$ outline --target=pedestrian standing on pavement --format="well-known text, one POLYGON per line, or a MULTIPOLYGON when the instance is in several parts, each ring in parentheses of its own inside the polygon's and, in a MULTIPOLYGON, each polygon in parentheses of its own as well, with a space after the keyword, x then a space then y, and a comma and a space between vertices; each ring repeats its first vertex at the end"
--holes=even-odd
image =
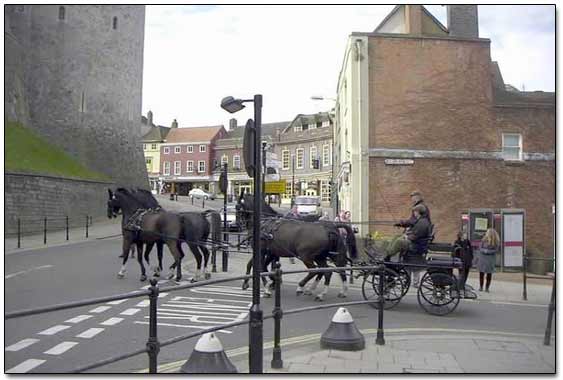
POLYGON ((458 257, 462 262, 462 266, 459 270, 459 288, 465 291, 465 286, 468 276, 470 270, 472 265, 473 259, 473 249, 470 242, 467 237, 466 232, 458 231, 457 238, 454 243, 454 257, 458 257))
POLYGON ((477 267, 479 270, 479 280, 480 286, 479 291, 483 291, 483 286, 485 275, 486 275, 485 291, 489 293, 490 286, 492 279, 492 275, 495 271, 496 255, 499 250, 500 243, 500 239, 497 232, 493 228, 489 228, 486 232, 480 244, 477 263, 477 267))

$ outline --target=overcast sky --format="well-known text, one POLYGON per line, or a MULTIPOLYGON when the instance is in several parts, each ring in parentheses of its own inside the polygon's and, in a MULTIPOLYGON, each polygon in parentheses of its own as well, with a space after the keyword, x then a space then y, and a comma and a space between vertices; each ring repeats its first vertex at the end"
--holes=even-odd
MULTIPOLYGON (((311 113, 329 110, 334 102, 310 100, 311 95, 335 96, 336 85, 348 35, 352 32, 371 32, 392 9, 393 5, 351 6, 324 5, 318 6, 208 6, 146 6, 143 93, 143 114, 153 110, 155 123, 169 126, 175 117, 180 127, 228 124, 229 115, 218 106, 223 96, 248 97, 260 92, 264 97, 263 122, 290 121, 297 113, 311 113)), ((555 91, 555 6, 533 6, 481 5, 479 9, 479 36, 491 39, 491 59, 498 61, 505 81, 521 89, 532 90, 555 91)), ((446 26, 446 8, 438 5, 429 5, 427 9, 446 26)), ((241 125, 252 116, 252 104, 236 115, 241 125)))

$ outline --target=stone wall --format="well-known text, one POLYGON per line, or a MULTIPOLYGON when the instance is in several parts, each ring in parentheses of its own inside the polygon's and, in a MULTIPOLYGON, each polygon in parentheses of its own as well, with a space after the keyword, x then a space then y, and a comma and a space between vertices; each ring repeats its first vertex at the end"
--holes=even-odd
MULTIPOLYGON (((40 220, 45 217, 50 218, 58 218, 60 227, 64 225, 61 219, 68 215, 72 225, 84 225, 87 214, 95 219, 107 217, 107 203, 108 197, 107 188, 116 186, 112 183, 69 179, 57 177, 33 175, 16 173, 5 173, 4 179, 5 187, 5 207, 4 211, 5 233, 9 234, 17 231, 17 218, 28 220, 36 219, 40 222, 33 224, 36 228, 41 227, 40 220)), ((30 222, 27 229, 32 228, 30 222)))

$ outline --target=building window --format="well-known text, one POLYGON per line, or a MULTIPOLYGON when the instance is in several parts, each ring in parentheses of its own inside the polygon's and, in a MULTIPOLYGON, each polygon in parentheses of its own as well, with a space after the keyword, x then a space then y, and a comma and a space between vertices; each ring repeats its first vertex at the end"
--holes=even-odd
POLYGON ((163 150, 163 154, 169 154, 170 152, 170 148, 168 147, 164 147, 163 150))
POLYGON ((522 138, 520 134, 502 134, 502 142, 503 158, 506 160, 522 160, 522 138))
POLYGON ((235 169, 239 169, 241 168, 240 161, 240 155, 234 155, 233 158, 233 166, 235 169))
POLYGON ((194 170, 194 162, 193 160, 189 160, 188 162, 187 160, 187 171, 188 173, 192 173, 194 170))
POLYGON ((323 166, 329 166, 330 164, 330 147, 328 144, 324 144, 326 145, 323 145, 323 166))
POLYGON ((291 197, 292 189, 292 185, 291 181, 286 181, 286 187, 285 194, 290 197, 291 197))
POLYGON ((314 168, 314 160, 318 159, 317 158, 317 147, 315 146, 311 146, 310 151, 310 168, 314 168))
POLYGON ((316 129, 317 125, 313 123, 314 124, 309 124, 308 127, 308 129, 316 129))
POLYGON ((143 150, 147 150, 147 145, 145 144, 143 144, 143 150))
POLYGON ((207 163, 204 161, 198 161, 198 172, 200 173, 204 173, 206 169, 205 164, 207 163))
POLYGON ((321 201, 324 201, 329 202, 331 197, 331 190, 330 181, 328 180, 321 180, 321 201))
POLYGON ((223 155, 221 158, 221 166, 224 166, 226 163, 228 166, 228 157, 227 155, 223 155))
POLYGON ((60 6, 59 9, 59 14, 58 16, 59 20, 65 20, 65 8, 64 6, 60 6))
POLYGON ((166 161, 163 164, 163 174, 166 175, 170 175, 170 162, 166 161))
POLYGON ((294 131, 297 132, 301 132, 303 128, 302 129, 302 125, 297 125, 294 127, 294 131))
POLYGON ((290 152, 289 150, 283 150, 282 153, 282 170, 289 170, 290 152))
POLYGON ((305 149, 300 148, 296 149, 296 168, 299 169, 303 169, 304 165, 304 150, 305 149))
POLYGON ((206 145, 199 145, 199 152, 201 153, 205 153, 206 151, 206 145))
POLYGON ((192 145, 188 145, 187 148, 187 153, 193 153, 193 147, 192 145))
POLYGON ((152 144, 151 145, 151 150, 156 150, 157 149, 157 145, 158 144, 154 143, 152 144))
POLYGON ((179 161, 175 161, 174 164, 174 175, 180 175, 181 173, 181 162, 179 161))
POLYGON ((328 121, 323 121, 322 123, 322 127, 329 127, 330 125, 330 121, 326 120, 328 121))
POLYGON ((147 170, 147 171, 152 172, 152 158, 150 157, 146 157, 145 159, 147 170))
POLYGON ((178 153, 177 154, 181 153, 181 147, 179 146, 175 146, 174 151, 174 153, 178 153))
POLYGON ((117 17, 113 17, 113 29, 116 30, 118 25, 118 19, 117 17))

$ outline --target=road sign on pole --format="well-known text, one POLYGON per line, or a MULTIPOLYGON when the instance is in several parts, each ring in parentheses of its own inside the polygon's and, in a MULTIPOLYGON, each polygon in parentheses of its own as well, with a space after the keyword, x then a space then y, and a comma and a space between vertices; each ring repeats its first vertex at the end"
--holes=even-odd
POLYGON ((267 182, 266 181, 265 188, 265 192, 268 194, 281 194, 285 193, 286 189, 286 180, 279 180, 281 181, 267 182))

